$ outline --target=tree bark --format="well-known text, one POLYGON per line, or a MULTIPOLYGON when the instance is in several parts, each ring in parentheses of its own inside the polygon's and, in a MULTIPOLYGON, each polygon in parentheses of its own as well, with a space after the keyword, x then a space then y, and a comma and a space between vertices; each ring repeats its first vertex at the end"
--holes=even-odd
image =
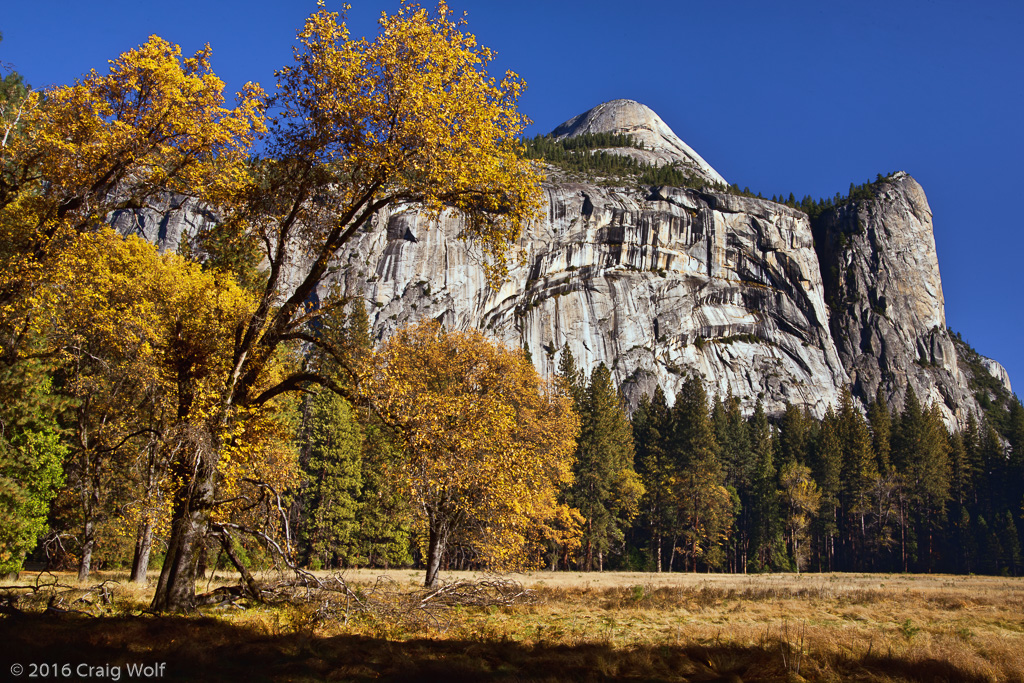
POLYGON ((151 606, 154 611, 173 612, 193 612, 196 608, 196 594, 195 590, 197 565, 208 529, 213 505, 216 468, 215 456, 217 448, 196 445, 193 457, 177 462, 171 476, 191 482, 177 494, 169 542, 158 585, 151 606), (189 461, 195 462, 193 471, 189 461))
POLYGON ((239 573, 246 591, 250 597, 258 601, 262 602, 262 597, 260 587, 252 575, 244 565, 233 549, 231 536, 225 531, 221 529, 218 535, 223 549, 229 560, 239 573))
POLYGON ((137 539, 133 561, 130 581, 141 584, 147 584, 147 573, 151 551, 153 538, 153 527, 151 522, 148 521, 143 524, 137 539))
POLYGON ((427 564, 426 576, 424 586, 428 588, 436 587, 440 564, 447 540, 448 532, 447 525, 431 514, 429 522, 429 534, 427 564))
POLYGON ((94 528, 94 523, 90 516, 84 524, 84 529, 82 549, 78 572, 78 581, 83 582, 88 580, 91 569, 91 559, 93 550, 95 545, 94 528))

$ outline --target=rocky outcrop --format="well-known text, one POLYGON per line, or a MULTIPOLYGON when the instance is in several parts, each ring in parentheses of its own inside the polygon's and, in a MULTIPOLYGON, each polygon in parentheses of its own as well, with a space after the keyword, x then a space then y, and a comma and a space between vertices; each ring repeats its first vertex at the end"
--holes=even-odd
POLYGON ((683 167, 711 184, 727 185, 725 179, 699 155, 676 135, 653 110, 640 103, 625 99, 618 99, 601 104, 563 123, 550 134, 557 139, 589 133, 607 133, 629 135, 643 148, 620 147, 604 149, 607 153, 630 156, 640 162, 657 166, 672 164, 683 167))
POLYGON ((1010 379, 1008 373, 1002 364, 990 358, 981 358, 982 364, 992 377, 996 379, 1005 389, 1007 393, 1012 393, 1012 388, 1010 379))
POLYGON ((112 226, 123 235, 136 235, 159 246, 161 250, 177 251, 183 240, 187 241, 189 237, 216 225, 217 218, 213 212, 186 195, 168 193, 153 200, 148 209, 116 211, 111 217, 112 226))
POLYGON ((923 402, 938 404, 948 425, 964 425, 968 411, 979 411, 969 377, 961 369, 956 348, 946 326, 942 286, 932 229, 932 213, 921 185, 902 171, 872 186, 873 198, 853 201, 821 215, 815 232, 827 298, 832 312, 831 329, 840 356, 850 378, 854 393, 865 401, 872 400, 880 388, 890 405, 901 406, 909 385, 923 402))

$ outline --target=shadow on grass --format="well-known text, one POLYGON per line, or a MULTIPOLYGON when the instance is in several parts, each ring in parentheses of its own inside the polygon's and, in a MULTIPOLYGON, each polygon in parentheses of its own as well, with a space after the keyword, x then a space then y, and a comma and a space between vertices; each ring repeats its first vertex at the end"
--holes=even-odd
MULTIPOLYGON (((106 668, 83 678, 73 674, 69 680, 241 681, 251 683, 266 681, 489 681, 769 681, 804 680, 788 671, 778 646, 754 647, 727 644, 708 646, 696 644, 614 647, 607 644, 526 644, 513 641, 457 640, 424 638, 398 641, 353 635, 321 637, 300 633, 275 634, 213 618, 149 617, 92 618, 73 616, 28 615, 0 619, 0 671, 5 678, 14 663, 26 667, 21 679, 29 681, 30 664, 70 665, 76 675, 80 664, 106 668), (149 665, 166 663, 163 677, 130 677, 128 665, 149 665)), ((813 679, 826 665, 831 677, 918 681, 967 681, 980 680, 943 661, 908 662, 882 656, 861 660, 847 659, 837 662, 806 662, 804 674, 813 679)), ((49 680, 66 680, 70 678, 50 676, 49 680)))

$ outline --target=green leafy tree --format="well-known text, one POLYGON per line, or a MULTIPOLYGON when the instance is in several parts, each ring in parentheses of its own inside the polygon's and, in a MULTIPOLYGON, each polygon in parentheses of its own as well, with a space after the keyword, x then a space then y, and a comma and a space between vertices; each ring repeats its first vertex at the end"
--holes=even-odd
POLYGON ((0 574, 20 571, 26 555, 35 547, 39 538, 46 532, 49 504, 64 481, 62 463, 67 451, 55 431, 37 428, 33 429, 15 429, 13 436, 0 440, 0 574))
MULTIPOLYGON (((47 529, 49 506, 64 480, 62 464, 68 449, 61 443, 56 418, 62 407, 62 402, 51 390, 50 374, 53 368, 32 357, 45 355, 41 339, 28 325, 6 330, 0 324, 0 574, 19 571, 24 559, 47 529)), ((11 162, 8 151, 21 133, 25 103, 29 91, 19 72, 5 70, 0 79, 0 201, 7 196, 20 169, 11 162)), ((10 246, 6 238, 0 246, 0 256, 9 252, 10 246)))

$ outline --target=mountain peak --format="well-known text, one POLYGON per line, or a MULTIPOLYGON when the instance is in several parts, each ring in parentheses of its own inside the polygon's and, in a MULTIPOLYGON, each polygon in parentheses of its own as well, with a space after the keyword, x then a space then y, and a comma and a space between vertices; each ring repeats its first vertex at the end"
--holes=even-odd
POLYGON ((644 149, 615 148, 607 151, 628 154, 655 165, 680 164, 697 172, 707 180, 716 183, 727 184, 723 177, 698 154, 673 132, 671 128, 650 108, 639 102, 627 99, 615 99, 601 104, 561 124, 552 131, 551 135, 558 139, 590 133, 608 133, 629 135, 644 145, 644 149))

